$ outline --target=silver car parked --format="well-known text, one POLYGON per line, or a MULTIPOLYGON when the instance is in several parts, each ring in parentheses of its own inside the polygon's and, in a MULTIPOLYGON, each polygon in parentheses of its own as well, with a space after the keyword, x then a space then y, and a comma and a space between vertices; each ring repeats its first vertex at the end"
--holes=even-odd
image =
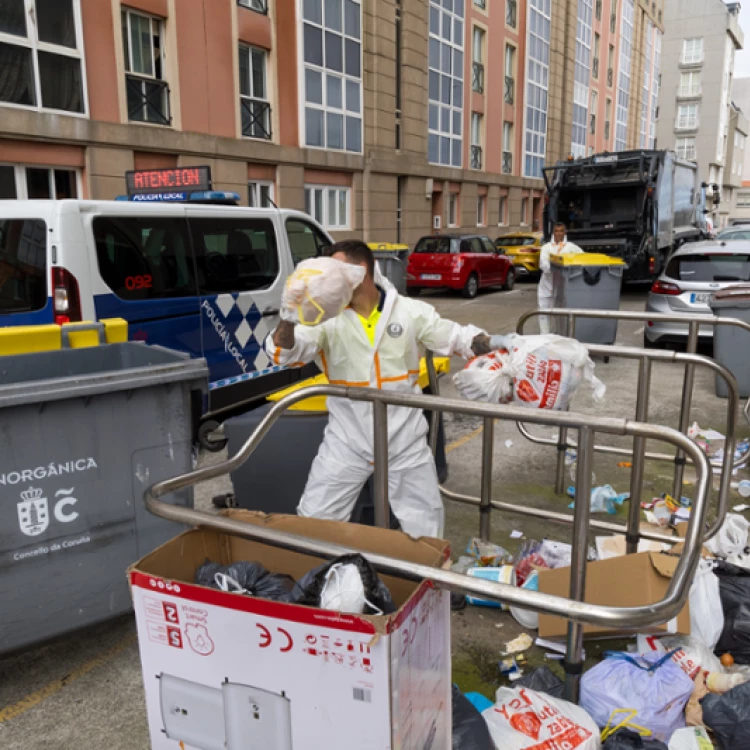
MULTIPOLYGON (((713 295, 719 290, 737 283, 750 282, 750 240, 739 240, 728 242, 721 240, 685 244, 671 256, 664 271, 652 286, 646 304, 646 312, 690 314, 698 318, 711 315, 710 301, 713 295)), ((644 328, 644 344, 646 348, 663 347, 667 344, 686 342, 688 334, 688 326, 684 324, 649 321, 644 328)), ((713 338, 713 325, 700 326, 699 332, 700 338, 713 338)))

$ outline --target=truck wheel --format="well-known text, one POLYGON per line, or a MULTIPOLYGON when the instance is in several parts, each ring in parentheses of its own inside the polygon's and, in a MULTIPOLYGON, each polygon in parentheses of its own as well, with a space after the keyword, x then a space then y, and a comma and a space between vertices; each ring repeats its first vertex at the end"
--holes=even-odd
POLYGON ((211 433, 219 427, 219 423, 214 420, 207 420, 200 425, 198 434, 199 442, 202 448, 210 452, 219 452, 225 448, 227 444, 227 438, 212 439, 211 433))
POLYGON ((513 289, 516 278, 516 273, 514 268, 510 268, 507 273, 505 282, 502 288, 506 291, 510 291, 513 289))
POLYGON ((468 299, 472 299, 477 296, 479 289, 479 281, 478 277, 475 273, 471 273, 467 281, 462 290, 462 296, 468 299))

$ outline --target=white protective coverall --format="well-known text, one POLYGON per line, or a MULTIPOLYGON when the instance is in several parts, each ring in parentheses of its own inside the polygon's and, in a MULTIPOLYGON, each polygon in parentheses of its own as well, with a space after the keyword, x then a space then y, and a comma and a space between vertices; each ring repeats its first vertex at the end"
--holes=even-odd
MULTIPOLYGON (((288 350, 275 347, 272 335, 266 338, 265 349, 275 364, 293 367, 315 361, 325 373, 331 384, 355 387, 369 387, 421 394, 418 382, 420 360, 427 348, 442 356, 457 354, 467 359, 474 356, 470 345, 475 336, 485 332, 473 326, 462 326, 441 318, 430 304, 399 295, 392 285, 384 283, 385 297, 372 346, 358 315, 351 308, 316 327, 295 326, 295 346, 288 350)), ((323 442, 312 465, 306 487, 298 507, 298 515, 348 521, 362 487, 374 470, 372 407, 370 403, 328 398, 329 419, 323 442)), ((425 536, 442 537, 444 524, 444 513, 434 460, 426 439, 428 424, 420 409, 388 406, 389 469, 389 497, 392 508, 404 531, 414 537, 425 536)))
MULTIPOLYGON (((541 273, 537 291, 539 309, 547 310, 554 308, 554 297, 553 276, 550 259, 550 255, 562 255, 583 253, 582 249, 565 238, 562 243, 548 242, 541 247, 539 262, 541 273)), ((550 334, 549 316, 539 316, 540 334, 550 334)))

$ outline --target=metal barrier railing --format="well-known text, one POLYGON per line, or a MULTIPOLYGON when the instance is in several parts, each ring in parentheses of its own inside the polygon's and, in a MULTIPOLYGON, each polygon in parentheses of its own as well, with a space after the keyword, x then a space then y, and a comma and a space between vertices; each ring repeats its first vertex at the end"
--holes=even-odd
MULTIPOLYGON (((271 529, 245 524, 237 520, 162 502, 160 497, 236 470, 246 461, 282 413, 299 401, 315 396, 346 398, 373 404, 375 503, 377 525, 386 527, 389 521, 387 411, 389 405, 483 417, 489 426, 494 420, 523 421, 578 430, 578 454, 576 498, 573 520, 570 596, 566 598, 471 577, 378 554, 367 553, 368 558, 378 571, 413 580, 430 580, 442 587, 479 597, 504 602, 527 609, 569 619, 566 652, 566 697, 577 701, 582 662, 583 623, 590 623, 617 629, 638 628, 668 621, 678 614, 686 600, 699 558, 707 507, 711 473, 707 457, 694 442, 674 429, 627 420, 487 404, 368 388, 349 388, 328 385, 311 387, 289 394, 272 407, 253 433, 235 455, 222 463, 157 483, 147 490, 144 497, 147 509, 158 516, 183 524, 202 526, 276 546, 329 559, 355 550, 343 546, 271 529), (684 451, 694 464, 697 472, 693 510, 685 537, 685 545, 664 600, 641 607, 613 607, 584 602, 590 508, 591 472, 595 433, 665 441, 684 451)), ((482 486, 489 489, 492 465, 491 443, 486 443, 483 449, 482 486)), ((482 524, 489 523, 488 495, 482 494, 482 524)))

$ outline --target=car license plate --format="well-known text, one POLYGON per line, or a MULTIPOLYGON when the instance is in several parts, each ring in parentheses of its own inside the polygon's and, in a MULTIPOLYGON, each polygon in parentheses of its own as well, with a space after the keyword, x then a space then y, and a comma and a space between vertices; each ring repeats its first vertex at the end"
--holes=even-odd
POLYGON ((441 280, 441 274, 421 274, 421 280, 432 281, 436 281, 441 280))
POLYGON ((691 303, 696 304, 708 304, 710 300, 712 295, 709 293, 691 293, 691 303))

